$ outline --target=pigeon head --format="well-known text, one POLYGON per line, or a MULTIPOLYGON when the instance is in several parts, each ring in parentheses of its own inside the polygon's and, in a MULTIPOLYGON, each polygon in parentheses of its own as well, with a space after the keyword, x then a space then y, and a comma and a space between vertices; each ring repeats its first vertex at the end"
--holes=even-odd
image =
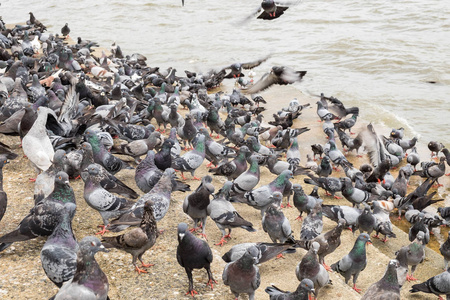
POLYGON ((270 198, 271 200, 272 198, 274 205, 275 203, 278 208, 281 203, 282 199, 282 194, 279 192, 278 191, 274 192, 271 196, 270 194, 270 198))
POLYGON ((88 166, 87 170, 89 174, 89 175, 93 175, 95 176, 100 174, 100 170, 99 166, 95 164, 92 164, 88 166))
POLYGON ((303 189, 301 185, 299 184, 293 184, 293 188, 294 192, 299 192, 303 191, 303 189))
POLYGON ((3 156, 2 158, 0 155, 0 169, 1 169, 8 163, 9 163, 8 159, 3 156))
POLYGON ((69 178, 68 174, 62 171, 61 171, 56 174, 55 181, 56 184, 61 184, 68 185, 69 183, 69 178))
POLYGON ((299 286, 300 289, 303 289, 316 295, 314 288, 314 284, 310 279, 306 278, 302 280, 299 286))
POLYGON ((148 211, 153 210, 154 201, 153 201, 150 199, 146 201, 144 205, 144 210, 148 211))
POLYGON ((319 251, 320 245, 318 242, 313 242, 312 245, 313 252, 316 253, 319 251))
POLYGON ((342 228, 346 225, 346 220, 342 218, 339 218, 338 222, 338 226, 342 228))
POLYGON ((416 236, 416 239, 421 243, 423 243, 425 236, 424 232, 423 231, 419 231, 416 236))
POLYGON ((177 230, 178 237, 178 241, 181 242, 183 239, 186 233, 188 226, 187 224, 182 222, 183 223, 179 223, 177 230))
POLYGON ((216 195, 223 194, 227 200, 232 186, 234 184, 230 181, 226 181, 221 189, 220 188, 216 195))
POLYGON ((248 248, 247 247, 246 256, 253 258, 253 264, 257 264, 259 261, 261 257, 261 253, 260 252, 256 246, 253 245, 248 248))
POLYGON ((84 254, 87 255, 94 255, 98 252, 100 251, 104 252, 108 252, 110 251, 106 249, 98 238, 93 236, 87 236, 80 241, 79 246, 79 251, 84 254))
POLYGON ((358 236, 357 240, 362 241, 365 243, 369 243, 371 244, 370 236, 366 233, 362 233, 358 236))

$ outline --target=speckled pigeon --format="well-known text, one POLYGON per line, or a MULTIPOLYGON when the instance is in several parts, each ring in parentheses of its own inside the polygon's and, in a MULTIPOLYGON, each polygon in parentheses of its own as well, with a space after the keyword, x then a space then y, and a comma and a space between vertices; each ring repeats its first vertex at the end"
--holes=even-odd
POLYGON ((133 256, 132 263, 135 267, 135 269, 139 274, 148 272, 138 267, 136 263, 138 258, 144 268, 154 266, 151 264, 144 264, 142 257, 144 253, 154 245, 159 234, 157 228, 156 221, 153 212, 153 206, 154 204, 151 200, 144 203, 144 213, 139 227, 118 236, 106 237, 101 238, 103 243, 106 248, 116 248, 131 254, 133 256))
POLYGON ((71 223, 75 213, 76 207, 74 203, 69 202, 64 205, 64 212, 59 216, 61 220, 47 240, 41 250, 40 255, 42 266, 47 276, 53 283, 59 287, 63 286, 63 283, 73 278, 76 270, 77 252, 79 247, 72 230, 72 227, 71 223))
POLYGON ((108 298, 109 284, 107 277, 98 264, 94 256, 98 251, 108 252, 97 237, 88 236, 82 239, 79 243, 79 249, 77 253, 77 268, 75 273, 73 279, 64 284, 54 298, 55 300, 86 299, 106 300, 108 298))

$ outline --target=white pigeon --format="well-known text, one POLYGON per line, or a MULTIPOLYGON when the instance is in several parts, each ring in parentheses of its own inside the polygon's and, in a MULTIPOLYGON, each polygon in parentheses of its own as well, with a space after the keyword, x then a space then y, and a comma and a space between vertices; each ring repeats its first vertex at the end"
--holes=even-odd
POLYGON ((49 108, 43 107, 39 107, 37 113, 37 118, 33 125, 29 131, 24 137, 22 141, 22 146, 24 153, 28 158, 31 162, 38 170, 43 171, 47 170, 52 164, 54 154, 54 150, 51 142, 48 136, 45 125, 46 125, 48 114, 53 112, 49 108))

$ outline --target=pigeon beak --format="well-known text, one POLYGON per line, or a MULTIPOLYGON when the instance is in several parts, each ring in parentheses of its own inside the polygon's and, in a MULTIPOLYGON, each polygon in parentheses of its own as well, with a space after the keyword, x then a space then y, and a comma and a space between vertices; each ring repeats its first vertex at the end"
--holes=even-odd
POLYGON ((69 185, 69 181, 68 180, 64 182, 64 184, 69 185))
POLYGON ((367 242, 367 244, 373 245, 371 240, 369 239, 367 242))
POLYGON ((99 251, 106 252, 107 253, 111 251, 107 249, 106 249, 104 245, 103 244, 99 247, 99 251))
POLYGON ((317 296, 315 290, 316 289, 311 289, 311 293, 315 296, 317 296))

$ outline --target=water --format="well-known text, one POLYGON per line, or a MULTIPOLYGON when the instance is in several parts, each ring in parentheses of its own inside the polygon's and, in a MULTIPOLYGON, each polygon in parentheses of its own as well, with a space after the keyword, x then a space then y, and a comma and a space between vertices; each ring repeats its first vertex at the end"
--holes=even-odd
POLYGON ((241 1, 237 0, 219 1, 186 0, 185 8, 181 6, 181 1, 119 1, 115 0, 79 1, 47 1, 45 6, 41 0, 6 0, 1 3, 0 14, 7 23, 25 22, 30 11, 53 32, 58 32, 67 21, 71 29, 71 36, 94 40, 107 49, 115 40, 126 54, 138 52, 147 56, 149 65, 163 68, 173 66, 180 72, 184 70, 206 71, 211 68, 220 68, 237 61, 243 62, 251 61, 272 53, 272 57, 257 69, 257 76, 261 76, 273 65, 284 65, 309 72, 303 82, 295 86, 304 93, 333 95, 350 106, 360 106, 362 118, 391 127, 406 127, 406 137, 419 136, 421 142, 426 144, 431 140, 438 140, 450 147, 450 86, 450 5, 448 1, 434 0, 387 1, 327 0, 304 1, 288 10, 282 17, 273 21, 253 20, 242 26, 238 23, 258 7, 260 1, 241 1))

